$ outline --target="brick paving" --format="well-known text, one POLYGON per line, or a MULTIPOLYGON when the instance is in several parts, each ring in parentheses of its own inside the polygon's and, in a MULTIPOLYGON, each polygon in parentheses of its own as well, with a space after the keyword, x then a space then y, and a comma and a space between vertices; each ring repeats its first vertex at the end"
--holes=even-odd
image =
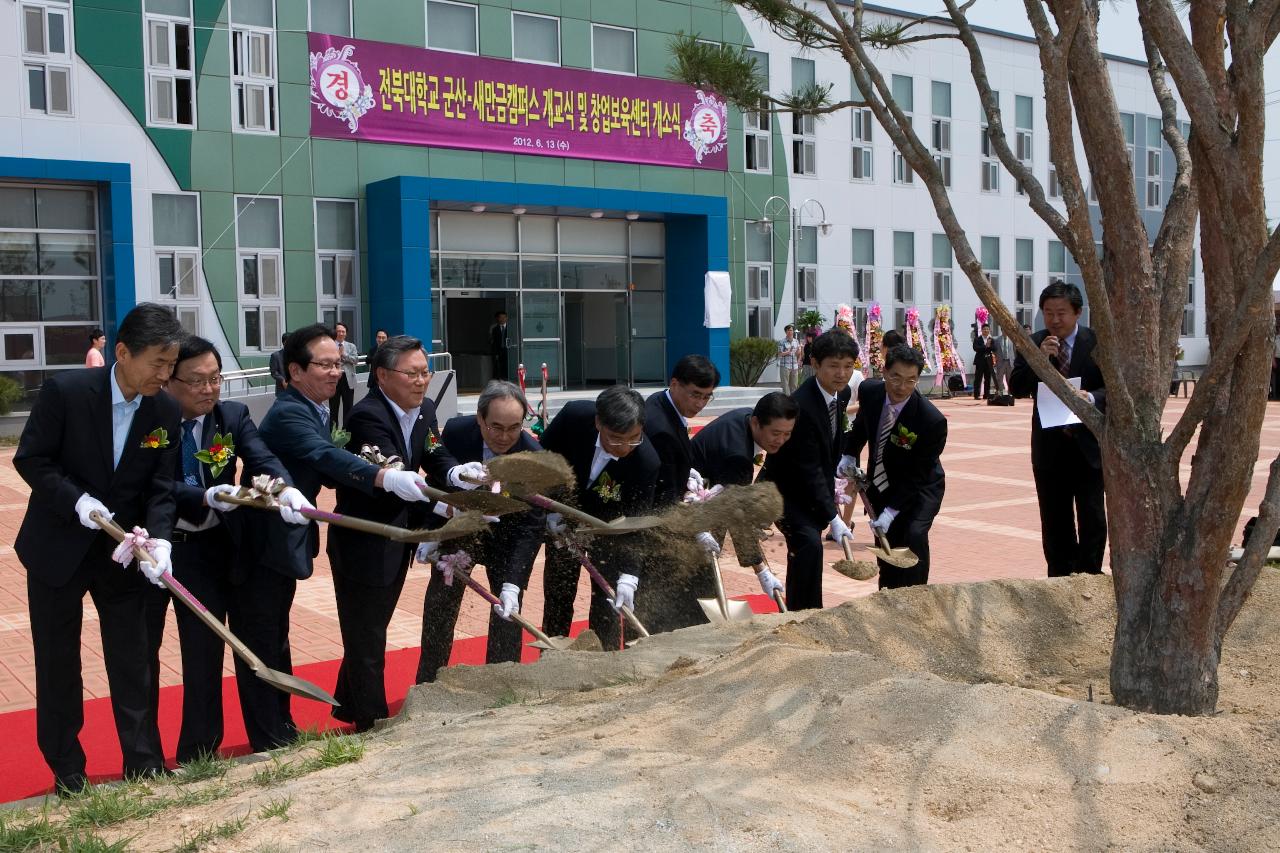
MULTIPOLYGON (((1013 408, 990 407, 963 397, 937 402, 949 421, 949 441, 942 461, 947 473, 947 495, 931 536, 932 557, 931 582, 944 583, 1003 578, 1034 578, 1044 576, 1037 507, 1029 459, 1029 402, 1021 401, 1013 408)), ((30 492, 12 467, 13 448, 0 449, 0 713, 34 707, 34 671, 27 612, 25 573, 12 548, 30 492)), ((294 664, 331 660, 342 656, 329 568, 323 547, 312 578, 300 584, 291 615, 294 664)), ((416 648, 421 626, 421 606, 427 582, 426 568, 413 566, 389 631, 390 648, 416 648)), ((108 693, 93 605, 86 596, 82 654, 86 697, 103 697, 108 693)), ((1246 519, 1262 498, 1269 461, 1280 451, 1280 403, 1270 403, 1263 429, 1262 445, 1245 514, 1246 519)), ((827 570, 824 583, 827 606, 876 591, 875 582, 855 582, 827 570)), ((456 630, 457 638, 479 636, 487 632, 488 608, 478 597, 467 595, 456 630)), ((175 623, 169 618, 162 655, 161 685, 180 684, 181 674, 175 623)), ((729 596, 759 593, 754 576, 727 554, 722 561, 729 596)), ((523 611, 536 623, 541 621, 541 563, 539 558, 523 611)), ((786 550, 777 532, 765 545, 768 559, 782 577, 786 550)), ((1185 399, 1170 399, 1164 418, 1167 433, 1185 406, 1185 399)), ((585 572, 579 586, 576 614, 585 619, 588 590, 585 572)), ((856 542, 869 542, 865 521, 855 524, 856 542)), ((842 557, 832 543, 827 543, 827 563, 842 557)), ((332 509, 332 492, 324 491, 321 507, 332 509)), ((1194 448, 1193 444, 1183 461, 1185 476, 1194 448)), ((231 654, 227 654, 226 674, 231 674, 231 654)))

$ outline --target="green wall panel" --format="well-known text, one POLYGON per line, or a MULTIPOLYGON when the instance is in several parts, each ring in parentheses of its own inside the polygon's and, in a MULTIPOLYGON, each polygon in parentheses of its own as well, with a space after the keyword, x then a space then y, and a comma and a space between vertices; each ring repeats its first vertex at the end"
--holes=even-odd
POLYGON ((199 191, 230 191, 233 185, 232 133, 203 131, 193 134, 191 149, 192 166, 191 189, 199 191))
POLYGON ((637 73, 641 76, 660 78, 670 77, 667 68, 671 61, 669 43, 673 37, 670 33, 656 32, 649 30, 639 30, 636 35, 637 53, 637 73))
MULTIPOLYGON (((393 145, 372 143, 338 143, 351 146, 357 153, 359 193, 363 193, 364 186, 383 179, 403 175, 430 175, 429 166, 434 166, 440 151, 429 151, 426 147, 393 145)), ((354 193, 345 197, 356 197, 354 193)))
POLYGON ((711 9, 694 6, 690 10, 691 19, 690 32, 702 38, 717 41, 723 41, 723 14, 717 9, 711 9))
POLYGON ((353 0, 355 37, 421 47, 425 47, 425 2, 412 2, 401 4, 394 15, 387 13, 387 0, 353 0))
POLYGON ((201 75, 197 85, 197 126, 202 131, 220 131, 229 132, 231 128, 231 90, 229 77, 201 75))
POLYGON ((538 183, 554 185, 563 185, 565 181, 564 159, 544 156, 520 155, 514 155, 513 159, 514 171, 514 181, 522 183, 538 183))
POLYGON ((124 67, 142 68, 144 64, 142 22, 139 7, 135 2, 131 10, 113 10, 94 6, 76 5, 74 19, 77 53, 91 63, 124 67))
POLYGON ((310 85, 309 54, 306 34, 281 32, 278 39, 278 51, 277 55, 279 78, 281 83, 297 83, 310 85))
POLYGON ((595 186, 617 189, 638 190, 642 187, 640 181, 640 166, 636 164, 603 162, 595 162, 595 186))
POLYGON ((595 176, 593 162, 589 160, 575 159, 566 159, 564 163, 565 183, 572 186, 594 186, 595 176))
POLYGON ((483 179, 483 164, 481 152, 464 150, 440 149, 433 149, 431 153, 431 174, 444 177, 478 180, 483 179))
POLYGON ((487 181, 514 183, 515 177, 515 155, 496 152, 482 152, 482 159, 483 179, 487 181))
MULTIPOLYGON (((309 5, 308 0, 276 0, 276 27, 282 31, 304 31, 308 30, 309 12, 309 5)), ((395 5, 403 5, 399 3, 395 5)))
POLYGON ((312 169, 312 140, 308 138, 282 137, 281 142, 282 155, 285 161, 281 173, 281 184, 283 193, 288 194, 309 195, 313 194, 312 169))
POLYGON ((565 18, 575 18, 587 20, 591 19, 591 0, 560 0, 562 11, 561 15, 565 18))
POLYGON ((647 191, 671 193, 685 192, 692 181, 687 170, 682 168, 654 166, 645 166, 641 173, 641 189, 647 191))
MULTIPOLYGON (((230 301, 214 301, 214 307, 220 325, 232 352, 239 352, 238 306, 235 300, 230 301)), ((240 362, 242 367, 247 366, 247 360, 242 358, 240 362)))
POLYGON ((691 7, 684 3, 667 2, 667 0, 639 0, 637 11, 640 24, 647 29, 670 33, 683 32, 687 33, 691 31, 692 25, 691 7))
POLYGON ((355 150, 356 146, 351 143, 313 138, 311 144, 314 192, 319 196, 328 197, 350 198, 358 196, 360 192, 355 150))
POLYGON ((317 302, 313 295, 310 301, 295 300, 286 302, 286 329, 291 330, 317 322, 318 316, 317 302))
POLYGON ((284 245, 285 249, 311 252, 315 249, 314 228, 314 202, 311 196, 284 196, 283 201, 283 229, 284 245))
POLYGON ((231 137, 233 157, 233 190, 238 193, 279 195, 282 191, 279 170, 281 159, 279 137, 256 134, 233 133, 231 137))
POLYGON ((592 0, 590 8, 591 20, 595 22, 633 28, 637 26, 636 0, 592 0))
POLYGON ((185 130, 158 128, 150 128, 147 132, 180 188, 189 189, 191 185, 191 152, 192 132, 185 130))
MULTIPOLYGON (((279 108, 280 122, 280 132, 282 136, 305 137, 309 135, 311 118, 310 91, 309 84, 281 83, 280 88, 279 108)), ((291 147, 284 150, 292 150, 291 147)))
POLYGON ((492 57, 510 59, 512 55, 512 35, 510 9, 498 6, 484 5, 478 10, 479 28, 479 48, 482 55, 492 57))
POLYGON ((511 9, 519 11, 525 11, 556 16, 562 15, 562 5, 560 0, 511 0, 511 9))
POLYGON ((229 192, 202 191, 200 195, 201 205, 201 244, 206 254, 205 261, 207 267, 215 251, 223 249, 235 249, 235 229, 229 227, 234 215, 233 195, 229 192))
POLYGON ((566 67, 579 68, 591 68, 591 31, 589 22, 565 17, 561 22, 562 65, 566 67))
POLYGON ((287 301, 309 302, 314 316, 317 294, 316 286, 315 255, 310 251, 286 250, 284 254, 285 282, 285 297, 287 301))

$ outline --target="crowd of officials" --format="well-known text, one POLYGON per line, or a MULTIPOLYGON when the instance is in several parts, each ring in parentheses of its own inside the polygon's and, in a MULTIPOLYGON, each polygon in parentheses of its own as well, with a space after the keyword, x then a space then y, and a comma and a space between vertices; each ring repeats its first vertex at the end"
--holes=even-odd
MULTIPOLYGON (((165 308, 144 302, 123 318, 110 364, 53 376, 44 384, 20 440, 14 466, 31 487, 31 500, 14 547, 27 573, 36 674, 38 744, 62 792, 85 785, 80 645, 82 600, 88 593, 99 613, 103 653, 127 777, 165 773, 157 722, 159 652, 170 600, 167 574, 181 583, 273 670, 290 672, 289 615, 298 582, 309 577, 320 546, 319 527, 307 517, 323 487, 336 490, 337 512, 405 528, 437 528, 456 512, 424 487, 458 492, 485 484, 493 457, 527 451, 559 453, 574 470, 576 486, 564 500, 604 521, 653 513, 723 486, 773 482, 784 500, 777 526, 788 545, 784 584, 750 543, 734 542, 738 562, 754 571, 765 594, 784 593, 790 610, 823 607, 823 539, 852 540, 851 524, 840 514, 837 478, 865 482, 871 528, 920 557, 911 570, 881 565, 881 588, 928 582, 929 530, 943 502, 947 418, 918 390, 924 359, 889 333, 880 377, 854 381, 858 343, 839 329, 820 335, 784 362, 783 390, 717 417, 692 436, 689 423, 712 399, 721 377, 709 358, 687 354, 675 364, 667 387, 646 398, 621 385, 564 406, 536 440, 525 428, 529 406, 520 388, 501 378, 486 385, 474 415, 456 416, 441 426, 427 390, 431 374, 421 340, 380 331, 369 357, 369 394, 352 404, 357 354, 343 326, 293 329, 272 361, 277 399, 258 425, 242 403, 221 399, 222 358, 211 342, 185 334, 165 308), (98 520, 111 517, 124 529, 144 528, 154 562, 123 571, 98 520), (227 495, 261 474, 283 481, 275 512, 236 508, 227 495), (357 452, 369 445, 402 465, 385 467, 357 452), (786 377, 804 359, 810 375, 786 377)), ((490 618, 487 660, 518 661, 521 634, 510 618, 519 612, 537 554, 545 545, 543 629, 554 636, 568 633, 581 569, 591 562, 612 588, 609 596, 594 584, 587 620, 606 648, 618 648, 628 630, 617 614, 629 606, 653 632, 705 622, 696 598, 714 596, 712 576, 650 558, 627 536, 573 537, 572 520, 532 507, 491 520, 466 555, 484 568, 496 603, 490 618)), ((363 731, 388 713, 383 674, 388 626, 413 559, 435 565, 425 596, 418 682, 432 681, 448 660, 463 590, 450 542, 411 544, 334 526, 326 537, 343 647, 334 715, 363 731)), ((1032 452, 1049 572, 1099 571, 1106 534, 1097 443, 1084 428, 1042 429, 1033 413, 1032 452)), ((185 762, 215 752, 222 742, 222 642, 184 606, 177 607, 185 702, 176 759, 185 762)), ((1079 326, 1080 293, 1057 281, 1040 298, 1046 325, 1033 339, 1065 375, 1083 377, 1081 394, 1100 407, 1106 404, 1089 329, 1079 326)), ((261 681, 237 658, 239 699, 252 749, 272 749, 296 737, 287 695, 261 681)), ((1006 380, 1014 393, 1027 394, 1037 380, 1019 355, 1006 380)), ((709 530, 694 537, 709 559, 719 556, 726 532, 709 530)), ((494 353, 507 331, 498 317, 494 353)))

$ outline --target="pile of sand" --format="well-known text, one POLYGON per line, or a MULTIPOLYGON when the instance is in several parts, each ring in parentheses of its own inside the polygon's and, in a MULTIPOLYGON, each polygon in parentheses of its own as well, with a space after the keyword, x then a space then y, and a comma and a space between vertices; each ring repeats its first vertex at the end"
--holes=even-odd
POLYGON ((238 836, 216 842, 217 850, 291 849, 390 850, 675 850, 875 850, 1272 849, 1280 846, 1280 694, 1275 653, 1280 581, 1267 572, 1229 638, 1221 671, 1221 714, 1207 719, 1136 714, 1104 703, 1113 614, 1110 580, 1104 577, 927 587, 879 594, 799 619, 793 614, 693 628, 654 638, 625 653, 563 652, 534 665, 450 669, 436 683, 413 690, 400 717, 369 737, 363 760, 193 809, 111 831, 141 849, 167 849, 175 843, 175 828, 251 816, 238 836), (257 817, 262 802, 291 796, 289 819, 257 817))

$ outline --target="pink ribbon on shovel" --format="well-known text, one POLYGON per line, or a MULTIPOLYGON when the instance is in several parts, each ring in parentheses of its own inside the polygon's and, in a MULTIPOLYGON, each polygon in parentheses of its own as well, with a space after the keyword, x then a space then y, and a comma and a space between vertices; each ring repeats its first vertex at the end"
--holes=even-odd
POLYGON ((150 538, 147 529, 135 525, 131 532, 126 532, 124 538, 113 551, 111 556, 113 560, 119 563, 126 568, 134 561, 134 548, 141 548, 149 553, 158 540, 150 538))
POLYGON ((452 586, 455 571, 461 572, 473 565, 473 559, 464 551, 459 551, 452 554, 442 556, 437 561, 436 566, 442 573, 446 585, 452 586))

